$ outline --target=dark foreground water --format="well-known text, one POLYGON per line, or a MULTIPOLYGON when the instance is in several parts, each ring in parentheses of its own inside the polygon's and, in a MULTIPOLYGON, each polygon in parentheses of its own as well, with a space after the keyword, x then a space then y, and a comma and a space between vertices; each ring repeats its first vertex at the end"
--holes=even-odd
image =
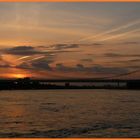
POLYGON ((140 91, 126 90, 38 90, 34 91, 30 90, 28 91, 0 91, 0 137, 140 137, 140 91))

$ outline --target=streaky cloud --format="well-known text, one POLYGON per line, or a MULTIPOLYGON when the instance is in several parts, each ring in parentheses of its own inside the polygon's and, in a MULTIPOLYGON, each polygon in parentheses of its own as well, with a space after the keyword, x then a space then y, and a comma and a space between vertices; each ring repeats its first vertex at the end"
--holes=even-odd
POLYGON ((140 29, 136 29, 123 33, 119 34, 110 36, 110 37, 105 38, 99 41, 105 41, 118 38, 125 36, 131 33, 134 33, 140 31, 140 29))
POLYGON ((126 24, 116 28, 106 31, 102 33, 96 34, 98 35, 88 36, 86 37, 79 40, 78 39, 79 42, 84 41, 95 38, 100 37, 104 35, 105 35, 119 31, 123 29, 125 29, 135 25, 140 24, 140 20, 135 20, 137 21, 134 21, 130 23, 126 24))
POLYGON ((30 58, 30 56, 25 56, 18 58, 17 61, 19 60, 23 60, 27 58, 30 58))

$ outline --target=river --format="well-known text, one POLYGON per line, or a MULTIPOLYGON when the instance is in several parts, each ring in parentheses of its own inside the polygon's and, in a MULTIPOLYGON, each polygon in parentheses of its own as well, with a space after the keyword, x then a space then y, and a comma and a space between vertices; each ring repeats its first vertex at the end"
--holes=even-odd
POLYGON ((58 137, 72 137, 76 138, 85 137, 104 137, 102 138, 111 137, 140 137, 140 95, 139 90, 113 90, 93 89, 91 90, 83 89, 81 90, 14 90, 0 91, 0 137, 43 137, 47 138, 58 137))

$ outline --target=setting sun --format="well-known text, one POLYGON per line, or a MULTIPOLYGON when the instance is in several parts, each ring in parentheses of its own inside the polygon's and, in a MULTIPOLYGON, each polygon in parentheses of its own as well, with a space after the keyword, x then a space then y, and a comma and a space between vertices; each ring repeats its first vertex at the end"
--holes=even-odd
POLYGON ((23 78, 28 77, 24 74, 12 74, 12 77, 15 78, 23 78))

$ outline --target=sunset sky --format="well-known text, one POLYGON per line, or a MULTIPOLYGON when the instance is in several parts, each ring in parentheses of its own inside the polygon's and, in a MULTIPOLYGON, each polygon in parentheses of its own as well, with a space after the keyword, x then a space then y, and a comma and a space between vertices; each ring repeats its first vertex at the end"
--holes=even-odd
POLYGON ((0 78, 20 78, 24 77, 43 78, 86 78, 109 77, 136 71, 128 76, 123 78, 140 78, 140 3, 85 3, 57 3, 45 2, 35 3, 23 2, 18 3, 0 3, 0 78))

